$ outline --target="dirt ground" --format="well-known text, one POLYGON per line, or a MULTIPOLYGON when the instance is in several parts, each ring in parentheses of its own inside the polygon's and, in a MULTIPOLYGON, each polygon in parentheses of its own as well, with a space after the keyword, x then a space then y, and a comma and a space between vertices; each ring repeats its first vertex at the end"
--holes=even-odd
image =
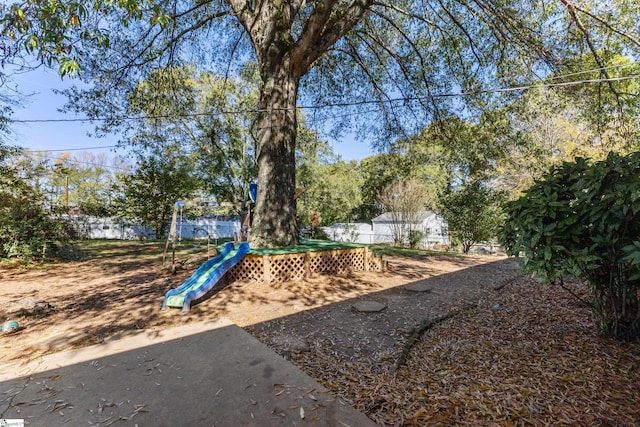
POLYGON ((389 257, 389 270, 382 273, 355 272, 343 275, 317 276, 311 279, 268 286, 249 283, 233 283, 198 304, 185 314, 176 309, 160 310, 165 291, 180 285, 207 257, 194 259, 175 275, 162 268, 159 259, 132 256, 139 244, 131 243, 120 248, 122 256, 113 256, 103 259, 87 259, 52 265, 31 270, 12 269, 0 271, 0 321, 17 320, 21 328, 16 334, 0 336, 0 363, 16 360, 26 361, 39 355, 92 344, 117 337, 137 329, 155 330, 195 321, 224 317, 258 335, 269 335, 271 346, 281 345, 284 352, 291 345, 306 345, 314 330, 330 335, 351 356, 389 352, 422 318, 444 312, 460 304, 472 301, 482 289, 514 275, 516 266, 513 262, 496 256, 440 257, 423 260, 389 257), (367 313, 360 313, 353 309, 353 303, 364 299, 375 300, 384 304, 383 321, 367 313), (403 289, 402 285, 439 276, 432 292, 411 292, 403 289), (453 279, 450 273, 472 268, 475 273, 453 279), (302 317, 295 317, 297 329, 286 323, 295 313, 306 312, 302 317), (331 326, 325 323, 331 317, 331 326))
POLYGON ((320 276, 305 280, 269 286, 235 282, 221 289, 183 315, 178 309, 160 310, 165 292, 180 285, 207 257, 191 256, 183 269, 174 275, 161 268, 157 248, 144 243, 123 243, 103 251, 101 256, 30 270, 0 270, 0 321, 17 319, 22 327, 16 334, 0 336, 0 363, 30 360, 38 355, 110 340, 139 329, 158 330, 196 321, 225 317, 239 325, 329 389, 334 394, 382 426, 463 425, 484 426, 546 426, 551 425, 640 426, 640 341, 618 342, 602 337, 585 302, 590 299, 584 284, 571 283, 572 294, 556 286, 547 286, 519 273, 519 262, 499 256, 432 256, 420 259, 386 256, 390 270, 380 273, 353 272, 349 274, 320 276), (375 304, 380 311, 367 312, 375 304))

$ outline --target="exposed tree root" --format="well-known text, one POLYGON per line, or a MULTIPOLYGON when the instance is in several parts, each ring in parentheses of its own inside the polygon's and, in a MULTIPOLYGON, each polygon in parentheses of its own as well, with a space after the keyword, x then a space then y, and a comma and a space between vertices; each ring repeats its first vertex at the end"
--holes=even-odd
POLYGON ((519 275, 502 280, 499 284, 492 288, 495 291, 499 291, 501 290, 508 285, 511 284, 518 282, 518 281, 523 279, 526 276, 523 274, 517 274, 519 275))
POLYGON ((467 303, 460 309, 454 310, 436 318, 432 319, 425 319, 417 326, 412 330, 407 341, 406 341, 402 351, 393 368, 392 372, 394 373, 401 367, 405 365, 408 357, 411 350, 425 332, 442 321, 449 319, 469 309, 476 307, 476 304, 467 303))
MULTIPOLYGON (((461 309, 454 310, 436 318, 432 319, 425 319, 417 326, 412 330, 407 341, 406 341, 402 351, 393 368, 392 372, 395 373, 398 369, 406 364, 410 352, 413 347, 419 340, 422 335, 434 326, 443 321, 451 318, 465 311, 473 308, 477 306, 477 304, 466 303, 461 309)), ((491 289, 498 292, 508 285, 516 282, 524 277, 523 275, 516 275, 518 276, 507 278, 491 289)))

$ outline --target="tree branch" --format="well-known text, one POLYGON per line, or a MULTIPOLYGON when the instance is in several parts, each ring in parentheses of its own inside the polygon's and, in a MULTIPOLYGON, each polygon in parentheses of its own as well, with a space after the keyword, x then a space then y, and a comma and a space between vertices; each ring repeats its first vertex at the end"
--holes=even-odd
POLYGON ((574 4, 567 0, 560 0, 565 5, 570 16, 580 31, 584 36, 588 47, 596 63, 600 69, 600 73, 607 79, 607 84, 616 99, 618 113, 621 119, 623 119, 624 115, 622 104, 620 100, 620 95, 615 88, 605 65, 602 61, 595 46, 592 41, 589 33, 582 23, 579 17, 577 16, 574 4))
MULTIPOLYGON (((422 54, 415 43, 393 20, 382 13, 373 11, 375 14, 388 23, 391 27, 395 29, 398 33, 409 45, 418 58, 420 65, 420 75, 421 79, 425 85, 429 99, 433 108, 434 117, 439 120, 440 116, 440 110, 435 101, 431 88, 431 83, 425 73, 427 66, 422 54)), ((390 54, 394 58, 401 68, 406 78, 410 77, 409 72, 404 65, 400 57, 385 46, 378 40, 378 44, 390 54)), ((424 104, 421 98, 419 96, 418 100, 428 111, 429 109, 424 104)), ((376 34, 372 30, 371 34, 376 34)))
POLYGON ((301 75, 305 74, 315 61, 323 55, 338 40, 348 33, 360 20, 372 4, 372 0, 353 0, 349 6, 347 6, 343 12, 333 12, 332 9, 337 0, 325 0, 321 6, 328 6, 326 10, 321 9, 312 25, 307 26, 301 35, 292 53, 292 61, 299 65, 298 70, 301 75))
MULTIPOLYGON (((199 9, 200 8, 212 3, 213 0, 207 0, 205 1, 201 1, 197 2, 194 6, 184 11, 177 13, 175 13, 169 17, 175 20, 187 15, 199 9)), ((231 13, 231 11, 227 10, 226 12, 227 14, 231 13)))
POLYGON ((640 39, 637 39, 629 34, 625 32, 619 30, 615 28, 609 23, 603 19, 579 6, 574 3, 567 0, 561 0, 563 4, 569 8, 569 6, 572 10, 577 11, 586 15, 601 24, 608 29, 613 32, 628 40, 634 44, 640 47, 640 39))

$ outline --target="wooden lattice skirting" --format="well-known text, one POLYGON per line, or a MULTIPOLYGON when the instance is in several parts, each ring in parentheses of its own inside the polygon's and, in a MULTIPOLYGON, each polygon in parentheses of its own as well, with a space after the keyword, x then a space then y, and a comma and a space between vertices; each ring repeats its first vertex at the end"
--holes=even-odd
POLYGON ((348 271, 382 271, 382 263, 380 258, 376 258, 366 247, 322 251, 316 251, 275 255, 262 255, 248 254, 237 264, 228 271, 225 278, 228 282, 239 281, 247 281, 265 284, 277 283, 305 278, 318 273, 340 273, 348 271))

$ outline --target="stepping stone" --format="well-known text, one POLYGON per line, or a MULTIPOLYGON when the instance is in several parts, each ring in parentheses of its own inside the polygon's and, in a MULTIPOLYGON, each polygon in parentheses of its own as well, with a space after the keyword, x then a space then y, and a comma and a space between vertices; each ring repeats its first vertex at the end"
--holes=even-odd
POLYGON ((353 304, 353 308, 359 312, 379 312, 385 309, 387 306, 387 304, 376 301, 368 300, 360 301, 353 304))
POLYGON ((307 341, 295 336, 285 335, 277 335, 272 338, 272 344, 277 348, 284 352, 293 353, 302 353, 310 351, 310 347, 307 341))
POLYGON ((418 281, 420 282, 416 282, 406 285, 405 288, 410 291, 419 292, 429 293, 432 292, 432 286, 429 284, 423 281, 418 281))

